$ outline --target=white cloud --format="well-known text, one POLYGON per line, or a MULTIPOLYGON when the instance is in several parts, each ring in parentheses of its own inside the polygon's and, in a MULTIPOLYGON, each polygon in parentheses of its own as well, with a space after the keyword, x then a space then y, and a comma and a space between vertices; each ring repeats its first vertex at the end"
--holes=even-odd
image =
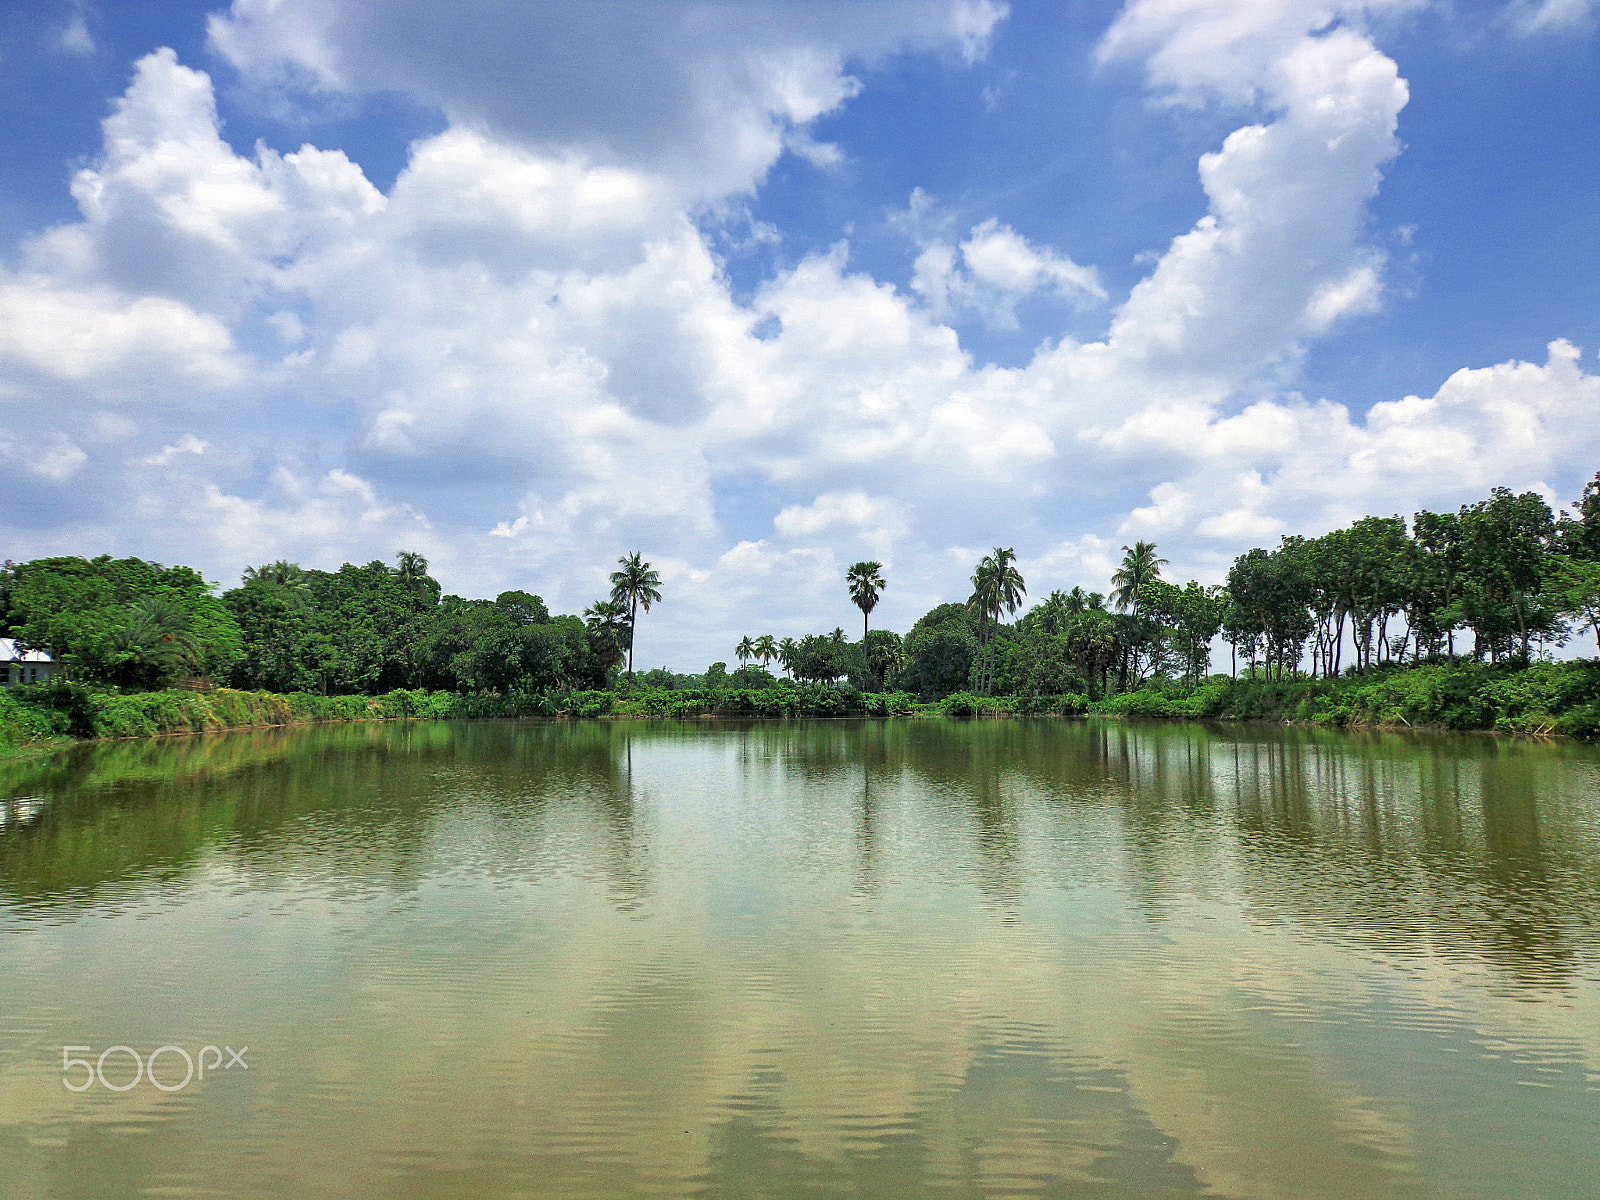
POLYGON ((1523 37, 1591 31, 1595 23, 1595 0, 1515 0, 1505 12, 1514 32, 1523 37))
POLYGON ((149 296, 132 298, 100 285, 81 289, 61 285, 40 276, 17 277, 0 274, 0 364, 15 382, 30 378, 94 385, 104 397, 139 396, 179 379, 186 385, 228 386, 239 381, 245 368, 232 346, 229 330, 221 323, 172 300, 149 296))
POLYGON ((60 33, 58 44, 61 50, 68 53, 84 56, 88 56, 96 53, 96 45, 88 28, 84 12, 80 10, 75 12, 72 18, 60 33))
POLYGON ((354 0, 238 0, 209 23, 211 44, 252 80, 298 90, 350 91, 401 90, 442 109, 455 124, 546 149, 560 147, 590 159, 669 178, 683 195, 707 198, 748 190, 784 148, 786 135, 845 102, 861 85, 844 71, 846 60, 871 61, 902 49, 956 48, 969 62, 981 56, 1006 7, 991 0, 826 0, 805 4, 768 0, 716 5, 665 0, 644 4, 543 5, 533 11, 515 0, 457 0, 444 23, 430 0, 391 0, 379 6, 354 0))
POLYGON ((0 461, 19 468, 31 475, 53 484, 63 483, 77 475, 88 461, 88 456, 74 441, 61 431, 54 431, 44 436, 17 436, 0 429, 0 461))
POLYGON ((972 227, 965 239, 953 245, 951 215, 941 212, 932 198, 918 188, 912 194, 906 211, 893 216, 891 223, 909 234, 920 247, 911 278, 911 289, 925 300, 932 315, 942 320, 969 310, 999 328, 1017 328, 1016 302, 1038 292, 1056 292, 1081 309, 1108 299, 1095 268, 1082 266, 1050 249, 1036 247, 993 216, 972 227))
POLYGON ((1194 104, 1216 96, 1233 103, 1277 102, 1270 80, 1281 63, 1298 52, 1308 36, 1342 25, 1354 35, 1373 18, 1390 17, 1425 8, 1425 0, 1209 0, 1131 0, 1121 10, 1097 50, 1101 63, 1136 57, 1144 63, 1150 82, 1174 100, 1194 104))
POLYGON ((187 433, 172 444, 162 447, 160 451, 144 460, 146 465, 159 466, 167 465, 180 455, 203 455, 209 447, 209 443, 198 438, 191 434, 187 433))
POLYGON ((1169 481, 1157 485, 1149 491, 1151 505, 1133 509, 1118 529, 1119 534, 1146 537, 1180 529, 1193 508, 1193 496, 1169 481))
POLYGON ((805 538, 836 529, 843 529, 885 542, 895 534, 905 529, 902 507, 893 501, 873 497, 859 491, 830 493, 819 496, 810 504, 784 507, 773 520, 775 530, 786 537, 805 538))

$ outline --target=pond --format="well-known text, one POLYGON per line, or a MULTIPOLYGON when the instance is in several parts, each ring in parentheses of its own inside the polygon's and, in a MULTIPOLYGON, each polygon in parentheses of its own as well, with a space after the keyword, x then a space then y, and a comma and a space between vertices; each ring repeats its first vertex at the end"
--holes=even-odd
POLYGON ((1600 750, 1506 739, 1084 720, 888 722, 503 722, 336 725, 94 745, 0 768, 0 1196, 109 1198, 138 1196, 971 1198, 1600 1198, 1600 750))

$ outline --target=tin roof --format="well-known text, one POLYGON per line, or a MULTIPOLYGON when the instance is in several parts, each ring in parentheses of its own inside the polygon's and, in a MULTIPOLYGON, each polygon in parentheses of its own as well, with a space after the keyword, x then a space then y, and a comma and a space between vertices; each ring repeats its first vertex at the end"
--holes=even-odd
POLYGON ((47 663, 53 661, 51 655, 42 651, 35 651, 19 652, 14 640, 9 638, 0 638, 0 663, 24 662, 29 663, 47 663))

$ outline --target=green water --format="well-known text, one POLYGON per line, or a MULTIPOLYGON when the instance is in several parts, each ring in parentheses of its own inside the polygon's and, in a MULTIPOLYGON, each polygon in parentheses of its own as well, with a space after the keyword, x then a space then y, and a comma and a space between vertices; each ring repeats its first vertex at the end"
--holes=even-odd
POLYGON ((1505 740, 1058 720, 964 722, 418 723, 336 726, 109 744, 0 768, 0 1197, 527 1197, 895 1197, 1600 1198, 1600 750, 1505 740), (87 1091, 61 1061, 120 1045, 144 1057, 157 1047, 245 1049, 243 1062, 187 1082, 177 1050, 135 1084, 131 1058, 114 1051, 87 1091))

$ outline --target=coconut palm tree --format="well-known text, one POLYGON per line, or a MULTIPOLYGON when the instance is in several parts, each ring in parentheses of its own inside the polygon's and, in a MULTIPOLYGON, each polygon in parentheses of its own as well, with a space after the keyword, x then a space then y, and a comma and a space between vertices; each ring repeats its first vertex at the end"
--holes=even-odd
POLYGON ((754 644, 754 656, 766 667, 770 662, 779 657, 780 652, 777 644, 771 634, 764 634, 757 638, 754 644))
POLYGON ((637 618, 640 608, 647 613, 652 604, 661 601, 660 576, 642 557, 642 553, 637 551, 618 559, 620 569, 611 574, 612 601, 626 605, 628 612, 628 672, 630 681, 633 673, 632 662, 637 618))
POLYGON ((394 571, 402 584, 409 589, 427 578, 428 560, 419 553, 408 551, 397 552, 397 565, 394 571))
POLYGON ((992 653, 993 639, 1001 614, 1014 614, 1026 592, 1025 582, 1015 566, 1015 551, 1009 548, 996 548, 993 553, 980 561, 971 580, 974 590, 967 603, 968 607, 980 619, 980 634, 978 687, 985 695, 992 684, 992 653))
POLYGON ((124 655, 123 671, 146 686, 156 686, 184 674, 191 674, 198 669, 201 656, 200 642, 194 634, 191 614, 169 597, 151 597, 137 600, 130 604, 126 624, 113 635, 112 647, 124 655))
POLYGON ((257 567, 247 567, 243 573, 242 580, 244 584, 255 583, 265 583, 301 591, 309 589, 309 575, 300 565, 284 560, 277 561, 257 567))
POLYGON ((754 640, 747 635, 741 639, 736 648, 736 654, 742 667, 747 664, 750 659, 757 656, 754 640))
POLYGON ((1066 611, 1071 615, 1081 614, 1086 611, 1102 607, 1104 598, 1101 594, 1092 592, 1085 592, 1083 588, 1075 585, 1065 596, 1066 611))
POLYGON ((629 632, 629 617, 626 605, 610 600, 598 600, 584 610, 587 640, 607 675, 622 663, 629 632))
POLYGON ((1136 540, 1134 548, 1123 546, 1124 556, 1120 568, 1110 577, 1113 588, 1112 599, 1118 609, 1127 611, 1134 616, 1138 615, 1140 589, 1147 583, 1160 580, 1160 567, 1168 564, 1168 560, 1157 557, 1155 543, 1136 540))
POLYGON ((850 566, 846 573, 846 580, 851 600, 863 612, 863 642, 867 635, 869 614, 876 606, 886 583, 881 573, 883 565, 876 561, 861 561, 850 566))
POLYGON ((777 643, 776 656, 787 673, 793 677, 793 665, 798 648, 797 644, 792 637, 786 637, 777 643))
POLYGON ((1044 602, 1035 609, 1040 630, 1052 636, 1059 634, 1067 618, 1072 612, 1068 595, 1059 589, 1051 592, 1044 602))
POLYGON ((1167 564, 1167 560, 1158 557, 1154 542, 1136 541, 1134 548, 1122 547, 1124 554, 1121 566, 1110 578, 1113 585, 1112 599, 1118 609, 1127 611, 1129 615, 1128 627, 1124 641, 1121 667, 1119 673, 1119 688, 1126 689, 1133 655, 1139 642, 1139 611, 1140 591, 1146 584, 1160 580, 1160 568, 1167 564))

